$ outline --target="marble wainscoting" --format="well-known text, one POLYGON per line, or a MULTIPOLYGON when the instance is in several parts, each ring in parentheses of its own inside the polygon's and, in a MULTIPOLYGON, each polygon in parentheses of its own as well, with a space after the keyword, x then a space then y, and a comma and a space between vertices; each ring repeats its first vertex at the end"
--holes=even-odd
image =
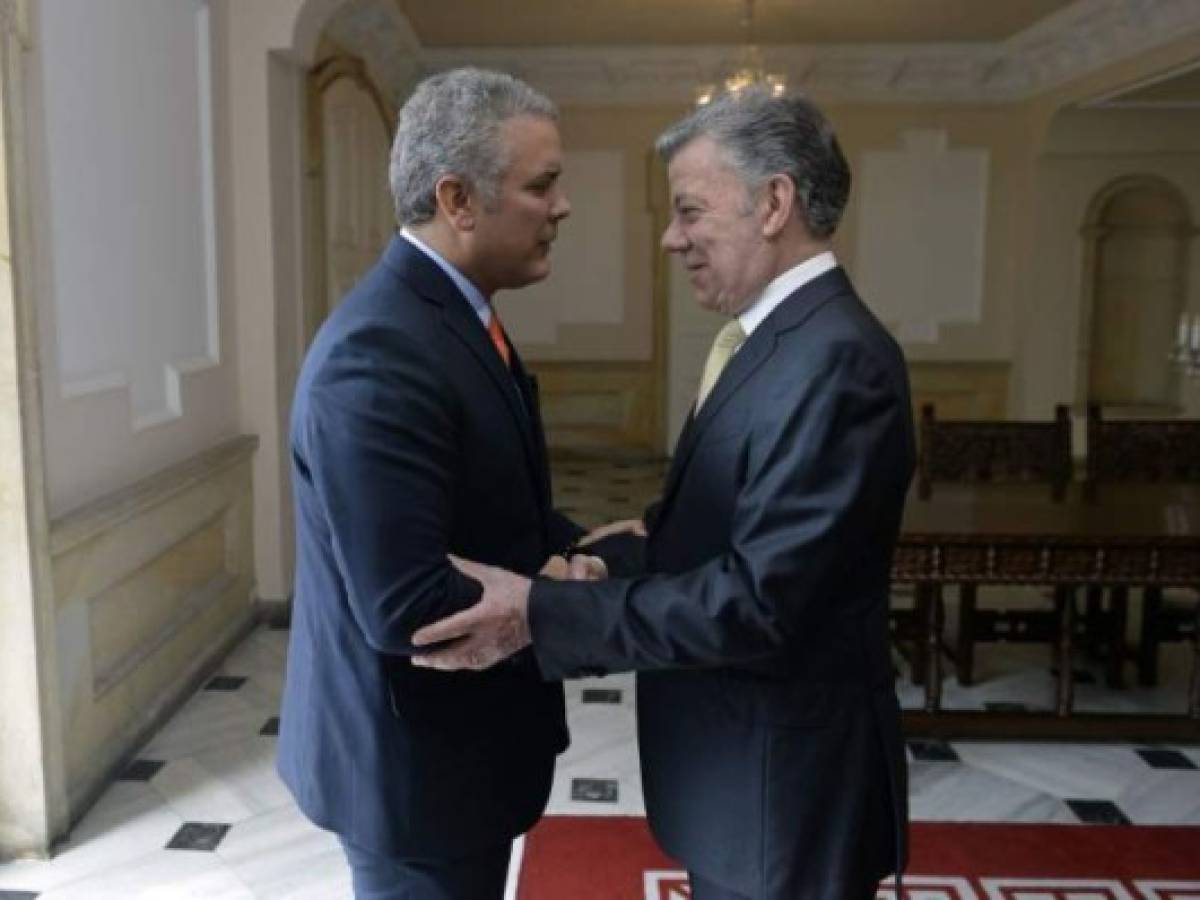
POLYGON ((240 436, 51 522, 51 560, 55 602, 60 683, 68 798, 75 819, 139 746, 248 630, 254 622, 251 463, 258 439, 240 436))

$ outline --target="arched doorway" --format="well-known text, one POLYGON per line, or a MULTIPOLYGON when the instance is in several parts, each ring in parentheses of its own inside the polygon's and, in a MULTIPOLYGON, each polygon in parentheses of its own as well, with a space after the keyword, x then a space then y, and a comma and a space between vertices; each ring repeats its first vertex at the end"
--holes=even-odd
POLYGON ((1086 395, 1080 399, 1106 406, 1148 411, 1174 409, 1179 403, 1178 374, 1167 360, 1186 295, 1188 245, 1194 232, 1185 200, 1177 188, 1165 179, 1149 176, 1123 177, 1103 188, 1090 203, 1082 234, 1085 240, 1084 321, 1083 339, 1088 351, 1080 357, 1085 367, 1079 382, 1086 395))

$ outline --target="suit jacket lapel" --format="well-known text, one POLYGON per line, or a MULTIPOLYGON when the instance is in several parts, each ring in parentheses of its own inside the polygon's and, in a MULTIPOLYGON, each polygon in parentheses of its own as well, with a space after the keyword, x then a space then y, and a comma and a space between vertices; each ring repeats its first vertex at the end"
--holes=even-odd
POLYGON ((442 307, 444 322, 465 345, 488 375, 510 413, 516 421, 528 462, 536 474, 537 456, 527 414, 522 408, 512 373, 504 365, 474 309, 446 274, 428 256, 402 236, 395 235, 384 253, 384 262, 421 295, 442 307))
POLYGON ((672 498, 694 450, 706 430, 726 403, 775 350, 779 334, 803 324, 820 306, 838 293, 851 288, 843 270, 839 266, 803 285, 786 298, 754 331, 729 362, 698 412, 690 414, 680 436, 664 488, 662 505, 664 512, 672 498))
POLYGON ((719 411, 736 391, 769 356, 775 347, 775 333, 759 327, 747 340, 729 362, 698 412, 693 410, 680 434, 663 494, 664 509, 670 501, 691 456, 702 436, 719 411))
POLYGON ((511 355, 513 376, 520 391, 527 415, 526 418, 531 428, 535 458, 535 481, 539 486, 543 507, 549 510, 551 503, 551 493, 545 435, 540 413, 540 406, 536 378, 528 373, 515 347, 511 348, 511 355))

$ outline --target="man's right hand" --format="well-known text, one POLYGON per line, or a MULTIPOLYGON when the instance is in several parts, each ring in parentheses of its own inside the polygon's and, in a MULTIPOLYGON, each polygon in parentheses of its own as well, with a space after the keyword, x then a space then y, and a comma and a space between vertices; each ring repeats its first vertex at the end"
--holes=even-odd
POLYGON ((607 577, 607 568, 603 560, 598 557, 582 554, 573 554, 569 561, 560 555, 553 555, 546 563, 539 572, 540 576, 557 580, 583 580, 587 581, 602 580, 607 577))
POLYGON ((607 566, 602 558, 585 554, 573 554, 568 563, 568 576, 569 580, 590 581, 605 580, 608 576, 607 566))
POLYGON ((577 542, 576 546, 585 547, 599 540, 616 534, 629 533, 642 537, 647 536, 647 530, 643 519, 626 519, 612 522, 596 528, 589 532, 577 542))

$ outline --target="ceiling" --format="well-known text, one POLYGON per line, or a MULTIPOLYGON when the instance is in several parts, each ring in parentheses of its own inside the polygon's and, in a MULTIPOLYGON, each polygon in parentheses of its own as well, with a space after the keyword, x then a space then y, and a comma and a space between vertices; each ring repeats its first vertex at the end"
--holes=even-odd
MULTIPOLYGON (((792 88, 828 102, 1011 102, 1029 98, 1109 65, 1200 32, 1200 0, 756 0, 753 40, 761 45, 766 67, 784 76, 792 88)), ((515 73, 563 104, 636 105, 692 103, 698 85, 715 82, 743 62, 742 0, 340 0, 325 33, 346 52, 362 57, 383 92, 399 102, 425 74, 466 64, 515 73)), ((1137 104, 1193 103, 1198 78, 1176 70, 1171 83, 1130 85, 1122 94, 1145 90, 1137 104)), ((1093 99, 1087 106, 1125 104, 1125 96, 1093 99)))
MULTIPOLYGON (((468 47, 728 44, 740 41, 743 0, 394 0, 424 47, 468 47)), ((1071 4, 1071 0, 756 0, 754 10, 754 39, 761 44, 969 43, 1003 41, 1071 4)))

